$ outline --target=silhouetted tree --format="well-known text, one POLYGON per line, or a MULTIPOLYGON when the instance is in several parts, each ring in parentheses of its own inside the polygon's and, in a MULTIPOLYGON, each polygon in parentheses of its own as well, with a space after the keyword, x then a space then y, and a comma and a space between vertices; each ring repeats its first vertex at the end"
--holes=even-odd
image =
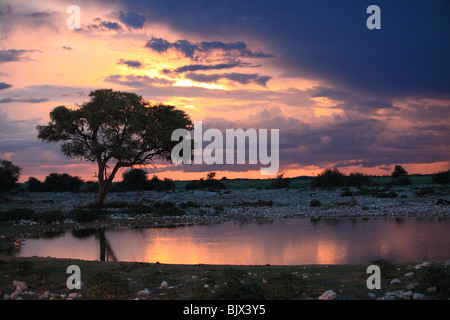
POLYGON ((408 175, 408 173, 402 166, 398 165, 396 165, 393 172, 392 171, 392 176, 396 181, 401 177, 408 175))
POLYGON ((96 198, 96 203, 101 205, 110 186, 118 170, 123 167, 128 168, 138 165, 153 164, 156 159, 171 161, 171 150, 180 142, 171 140, 172 133, 176 128, 192 130, 192 122, 186 113, 171 106, 160 104, 152 106, 140 96, 136 94, 105 89, 92 91, 89 95, 90 100, 77 109, 71 110, 62 105, 50 112, 50 122, 45 126, 37 126, 38 138, 48 142, 62 142, 61 149, 66 156, 96 162, 98 166, 98 178, 99 186, 96 198))
POLYGON ((5 192, 9 191, 14 188, 19 177, 21 173, 21 168, 18 167, 14 165, 11 161, 5 160, 0 160, 0 192, 5 192))

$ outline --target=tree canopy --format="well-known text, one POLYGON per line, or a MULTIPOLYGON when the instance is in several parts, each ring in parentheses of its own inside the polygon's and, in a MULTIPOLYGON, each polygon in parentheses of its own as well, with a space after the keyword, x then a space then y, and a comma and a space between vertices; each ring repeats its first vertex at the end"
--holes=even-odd
POLYGON ((179 128, 192 130, 192 122, 185 112, 169 105, 159 104, 151 105, 140 96, 134 93, 123 92, 110 89, 101 89, 93 91, 89 94, 90 100, 77 109, 69 109, 64 106, 56 107, 50 114, 50 122, 45 126, 37 126, 38 138, 48 142, 62 142, 61 150, 67 157, 83 159, 98 164, 99 191, 95 202, 101 203, 118 170, 123 167, 153 164, 159 159, 171 162, 171 150, 179 141, 171 141, 171 135, 174 130, 179 128))

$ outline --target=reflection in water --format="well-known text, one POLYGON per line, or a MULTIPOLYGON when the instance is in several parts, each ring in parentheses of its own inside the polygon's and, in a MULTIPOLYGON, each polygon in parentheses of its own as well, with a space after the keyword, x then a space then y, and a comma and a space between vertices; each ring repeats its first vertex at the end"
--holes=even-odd
POLYGON ((450 259, 450 219, 438 220, 408 218, 402 219, 322 219, 318 220, 300 219, 277 220, 266 223, 248 222, 229 222, 217 224, 164 229, 139 229, 87 230, 64 234, 60 237, 51 239, 28 239, 16 255, 21 256, 47 256, 78 259, 107 261, 112 260, 188 264, 270 264, 275 265, 326 264, 366 264, 375 259, 383 258, 393 262, 436 260, 450 259))

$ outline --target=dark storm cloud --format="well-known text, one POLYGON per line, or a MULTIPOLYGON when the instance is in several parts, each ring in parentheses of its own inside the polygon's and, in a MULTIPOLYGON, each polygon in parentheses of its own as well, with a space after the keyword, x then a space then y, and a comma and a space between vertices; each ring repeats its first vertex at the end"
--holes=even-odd
MULTIPOLYGON (((126 7, 145 12, 146 16, 153 21, 162 22, 177 30, 206 38, 235 35, 241 39, 252 39, 261 42, 279 57, 278 64, 287 71, 285 75, 320 79, 349 90, 386 96, 408 96, 447 95, 450 90, 450 44, 449 40, 450 21, 448 17, 450 6, 447 0, 427 1, 420 0, 404 2, 381 0, 375 2, 381 8, 381 30, 369 30, 365 24, 369 16, 366 12, 367 7, 375 3, 369 0, 353 1, 274 1, 270 0, 184 1, 135 0, 122 3, 126 7)), ((161 52, 176 44, 161 39, 158 43, 148 42, 149 47, 161 52)), ((187 56, 191 56, 193 46, 185 47, 183 43, 179 43, 180 50, 187 56)), ((221 45, 211 41, 210 47, 216 47, 221 45)))
POLYGON ((187 40, 178 40, 172 43, 164 39, 152 37, 153 38, 146 43, 145 47, 149 48, 159 53, 166 52, 168 49, 173 48, 183 53, 185 57, 195 60, 199 59, 200 56, 207 54, 215 50, 222 50, 235 57, 243 57, 264 58, 273 57, 273 55, 264 53, 260 51, 251 51, 244 42, 236 42, 226 43, 219 41, 193 43, 187 40))
POLYGON ((125 12, 121 11, 119 13, 119 20, 126 25, 134 29, 139 29, 143 28, 144 23, 148 20, 146 18, 143 14, 136 12, 132 11, 124 13, 125 12))
POLYGON ((261 76, 258 74, 231 73, 217 74, 206 74, 192 73, 188 73, 185 77, 192 80, 199 82, 203 82, 207 83, 216 82, 222 79, 227 79, 231 81, 236 82, 243 84, 255 83, 264 87, 266 87, 267 82, 272 78, 268 76, 261 76))

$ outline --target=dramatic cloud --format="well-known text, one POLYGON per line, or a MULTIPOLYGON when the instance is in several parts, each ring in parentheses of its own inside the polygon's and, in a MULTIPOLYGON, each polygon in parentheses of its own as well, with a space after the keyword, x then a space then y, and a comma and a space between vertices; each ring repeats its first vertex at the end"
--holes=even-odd
POLYGON ((184 56, 193 60, 197 60, 207 54, 209 54, 213 51, 220 50, 225 52, 232 57, 244 57, 263 58, 274 57, 273 55, 264 53, 260 51, 251 51, 244 42, 239 42, 225 43, 221 41, 217 41, 194 43, 187 40, 178 40, 172 43, 164 39, 152 37, 152 39, 147 42, 145 46, 159 53, 163 53, 172 48, 183 53, 184 56))
POLYGON ((166 79, 153 77, 134 75, 111 75, 104 78, 104 81, 119 84, 124 85, 135 88, 140 88, 148 86, 159 85, 165 86, 169 85, 174 82, 166 79))
POLYGON ((228 69, 237 67, 250 66, 248 65, 250 64, 238 61, 237 62, 225 63, 223 63, 211 65, 195 64, 179 67, 173 70, 165 69, 164 68, 163 73, 169 73, 173 72, 178 73, 183 73, 189 71, 193 72, 196 71, 218 70, 224 69, 228 69))
POLYGON ((131 11, 125 13, 121 11, 119 13, 119 20, 126 25, 131 28, 135 29, 139 29, 143 28, 144 23, 148 20, 146 18, 143 14, 131 11))
POLYGON ((229 73, 219 74, 209 74, 187 73, 186 78, 199 82, 203 82, 207 83, 216 82, 222 79, 227 79, 231 81, 236 82, 243 84, 255 83, 261 86, 266 87, 267 82, 272 78, 269 76, 261 76, 258 74, 229 73))

